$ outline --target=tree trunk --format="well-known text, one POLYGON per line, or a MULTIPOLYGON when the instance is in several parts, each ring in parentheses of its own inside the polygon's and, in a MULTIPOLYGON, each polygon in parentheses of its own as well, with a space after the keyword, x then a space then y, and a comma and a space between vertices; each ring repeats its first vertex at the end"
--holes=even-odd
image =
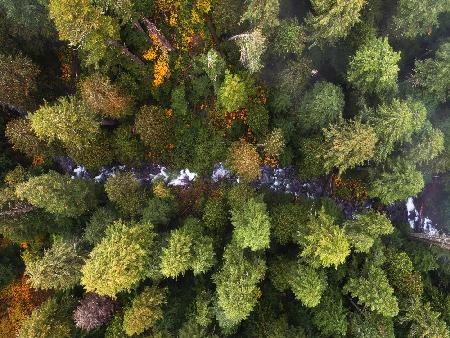
POLYGON ((205 14, 205 18, 208 29, 211 35, 213 41, 214 49, 218 52, 220 56, 224 57, 224 56, 220 49, 220 43, 219 39, 217 35, 217 32, 210 16, 211 15, 205 14))
POLYGON ((18 202, 15 204, 7 210, 0 212, 0 217, 13 218, 26 214, 36 209, 36 207, 30 204, 22 202, 18 202))
POLYGON ((140 65, 145 65, 144 61, 143 61, 136 55, 131 52, 121 41, 115 40, 110 40, 109 43, 109 45, 116 47, 120 49, 121 49, 122 54, 126 55, 127 56, 134 62, 140 65))
POLYGON ((133 24, 133 28, 134 26, 139 32, 143 33, 147 41, 151 44, 152 44, 152 41, 149 36, 142 27, 140 23, 137 21, 136 20, 133 24))
POLYGON ((166 37, 159 31, 155 24, 145 17, 142 20, 147 29, 150 36, 154 35, 158 41, 160 46, 164 49, 169 52, 174 51, 173 47, 166 37))
POLYGON ((433 235, 422 233, 410 233, 410 237, 417 240, 433 245, 435 245, 445 250, 450 250, 450 236, 444 235, 446 234, 438 235, 433 235))
POLYGON ((22 110, 17 107, 5 102, 0 101, 0 108, 5 111, 5 112, 15 116, 24 117, 28 116, 27 115, 27 113, 22 111, 22 110))

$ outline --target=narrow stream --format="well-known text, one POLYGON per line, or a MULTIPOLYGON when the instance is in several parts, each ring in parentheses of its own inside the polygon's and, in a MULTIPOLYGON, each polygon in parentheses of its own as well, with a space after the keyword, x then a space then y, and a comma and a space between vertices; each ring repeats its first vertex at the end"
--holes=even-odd
MULTIPOLYGON (((131 172, 138 180, 147 185, 158 180, 164 180, 169 186, 186 187, 199 176, 188 169, 172 172, 165 167, 157 164, 144 164, 138 168, 121 165, 106 167, 101 169, 97 172, 93 173, 78 165, 68 157, 58 157, 56 161, 61 170, 73 178, 92 179, 100 183, 106 182, 107 178, 113 176, 118 172, 131 172)), ((257 189, 266 188, 276 192, 292 194, 296 196, 306 196, 310 198, 328 197, 321 183, 317 181, 301 181, 296 176, 295 167, 277 168, 262 165, 260 178, 251 184, 257 189)), ((431 219, 416 208, 416 203, 413 197, 409 197, 405 203, 397 203, 386 208, 392 220, 408 222, 413 231, 432 235, 436 235, 440 232, 431 219)), ((335 201, 347 219, 353 218, 355 214, 365 209, 372 208, 372 203, 368 201, 361 203, 356 203, 335 198, 335 201)), ((226 180, 238 183, 239 179, 231 174, 229 170, 225 168, 223 164, 219 163, 214 168, 210 177, 211 181, 216 183, 222 180, 226 180)))

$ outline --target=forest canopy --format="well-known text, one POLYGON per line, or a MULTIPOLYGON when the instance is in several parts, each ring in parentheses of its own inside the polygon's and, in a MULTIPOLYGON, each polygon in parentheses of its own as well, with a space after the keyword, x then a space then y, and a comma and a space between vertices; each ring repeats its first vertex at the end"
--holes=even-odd
POLYGON ((450 334, 450 0, 442 0, 54 0, 0 0, 0 305, 0 337, 41 338, 86 337, 209 337, 259 337, 449 338, 450 334))

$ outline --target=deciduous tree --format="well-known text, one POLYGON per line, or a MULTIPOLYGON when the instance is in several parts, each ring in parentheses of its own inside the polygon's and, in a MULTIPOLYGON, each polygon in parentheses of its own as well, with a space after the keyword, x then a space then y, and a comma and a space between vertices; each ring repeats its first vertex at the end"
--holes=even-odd
POLYGON ((152 225, 148 223, 138 224, 126 224, 121 221, 117 221, 107 228, 105 236, 100 243, 95 246, 81 270, 82 274, 81 283, 88 292, 93 291, 100 295, 115 297, 119 292, 129 290, 133 287, 140 281, 145 278, 150 266, 154 263, 150 254, 155 236, 152 225))
POLYGON ((133 300, 131 307, 126 310, 124 314, 123 328, 126 334, 130 336, 143 333, 146 330, 154 326, 159 320, 163 319, 163 313, 162 306, 167 302, 166 297, 167 290, 153 286, 151 287, 147 287, 137 296, 133 300))
POLYGON ((88 332, 99 328, 111 321, 115 312, 119 309, 119 303, 115 300, 109 297, 98 295, 92 292, 89 292, 84 294, 73 314, 73 318, 77 327, 88 332))
POLYGON ((0 74, 2 74, 0 81, 0 104, 7 104, 25 111, 34 107, 35 103, 35 92, 37 88, 37 79, 40 72, 38 67, 27 57, 20 54, 15 56, 11 56, 0 54, 0 74))

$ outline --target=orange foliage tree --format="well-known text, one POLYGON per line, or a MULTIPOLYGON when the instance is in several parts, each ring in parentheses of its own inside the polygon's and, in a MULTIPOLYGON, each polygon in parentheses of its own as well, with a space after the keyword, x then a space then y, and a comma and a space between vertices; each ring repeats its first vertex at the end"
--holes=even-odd
POLYGON ((34 289, 28 284, 27 277, 21 276, 10 284, 0 291, 0 337, 8 338, 16 337, 16 333, 25 319, 30 316, 34 308, 38 307, 49 296, 49 292, 42 292, 34 289))

